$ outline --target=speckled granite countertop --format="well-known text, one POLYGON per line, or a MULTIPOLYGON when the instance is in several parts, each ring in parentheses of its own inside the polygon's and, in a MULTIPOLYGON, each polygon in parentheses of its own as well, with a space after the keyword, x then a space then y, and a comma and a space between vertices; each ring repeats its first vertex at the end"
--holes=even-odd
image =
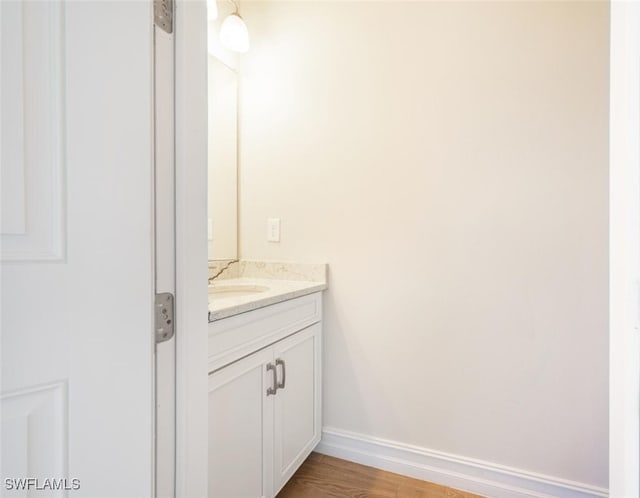
POLYGON ((260 292, 250 292, 238 295, 232 292, 227 295, 223 294, 218 295, 210 293, 209 297, 208 318, 210 322, 294 298, 321 291, 327 288, 327 264, 307 264, 249 261, 241 261, 231 264, 227 270, 214 280, 210 288, 222 287, 231 288, 238 286, 255 286, 267 289, 260 292))

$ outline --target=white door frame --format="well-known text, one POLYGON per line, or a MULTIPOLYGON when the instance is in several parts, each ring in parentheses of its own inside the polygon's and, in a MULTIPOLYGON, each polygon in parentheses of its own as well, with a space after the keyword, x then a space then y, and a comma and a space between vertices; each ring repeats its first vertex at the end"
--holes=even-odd
MULTIPOLYGON (((177 0, 176 14, 176 311, 179 320, 176 350, 177 373, 176 497, 207 497, 207 384, 206 353, 207 349, 206 298, 207 253, 206 226, 207 131, 206 98, 206 8, 204 0, 177 0)), ((638 344, 638 277, 640 268, 638 231, 640 212, 638 145, 639 115, 638 75, 640 28, 640 5, 636 2, 615 2, 611 3, 611 89, 610 204, 610 497, 615 498, 638 496, 638 461, 640 362, 638 344)))
POLYGON ((176 409, 176 498, 205 498, 207 494, 208 440, 207 310, 207 99, 207 16, 205 0, 177 0, 175 20, 175 89, 176 109, 175 113, 176 215, 176 409))
MULTIPOLYGON (((175 192, 174 113, 174 30, 169 33, 156 24, 154 30, 154 187, 155 271, 155 293, 175 293, 175 192)), ((175 357, 176 341, 175 336, 155 345, 155 498, 175 498, 175 429, 176 425, 175 412, 175 386, 176 372, 175 357)))
POLYGON ((640 56, 640 2, 613 1, 611 5, 610 98, 610 457, 610 498, 626 498, 639 496, 639 428, 640 348, 639 333, 640 305, 640 56))

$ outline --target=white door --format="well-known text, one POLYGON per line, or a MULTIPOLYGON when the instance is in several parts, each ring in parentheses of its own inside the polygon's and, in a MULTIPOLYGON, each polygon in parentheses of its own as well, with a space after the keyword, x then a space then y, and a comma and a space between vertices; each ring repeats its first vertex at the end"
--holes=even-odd
POLYGON ((2 307, 1 354, 2 496, 151 497, 153 492, 153 309, 152 140, 152 2, 40 2, 0 1, 0 119, 2 307), (33 492, 9 490, 12 486, 30 487, 33 492), (80 488, 72 492, 50 487, 80 488), (34 487, 48 489, 38 493, 34 487))

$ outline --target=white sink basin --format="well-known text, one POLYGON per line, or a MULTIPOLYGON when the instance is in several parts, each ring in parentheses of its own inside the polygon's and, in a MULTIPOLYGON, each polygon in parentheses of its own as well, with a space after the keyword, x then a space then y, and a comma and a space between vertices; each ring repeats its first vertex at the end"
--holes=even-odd
POLYGON ((223 284, 213 284, 209 286, 209 294, 222 298, 233 297, 239 297, 264 292, 270 289, 266 286, 247 284, 231 284, 227 285, 223 284))

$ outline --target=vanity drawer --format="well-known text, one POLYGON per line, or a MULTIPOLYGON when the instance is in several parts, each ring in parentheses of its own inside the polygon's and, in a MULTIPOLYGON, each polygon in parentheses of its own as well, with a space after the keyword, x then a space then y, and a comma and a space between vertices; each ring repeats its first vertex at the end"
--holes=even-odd
POLYGON ((209 356, 208 369, 210 373, 300 330, 321 320, 322 306, 322 292, 316 293, 304 296, 211 322, 208 331, 208 346, 209 356))

